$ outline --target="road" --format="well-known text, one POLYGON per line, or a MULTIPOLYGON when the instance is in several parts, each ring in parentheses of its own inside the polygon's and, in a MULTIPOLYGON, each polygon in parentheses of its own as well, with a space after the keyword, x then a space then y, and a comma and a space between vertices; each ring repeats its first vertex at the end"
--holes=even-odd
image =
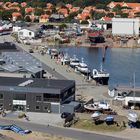
POLYGON ((45 132, 50 134, 61 135, 67 137, 69 137, 80 140, 123 140, 123 138, 119 138, 105 135, 92 133, 88 132, 81 131, 77 130, 74 130, 70 128, 64 128, 52 126, 42 125, 26 122, 16 121, 10 120, 0 119, 0 124, 3 125, 15 124, 25 129, 28 129, 34 131, 42 132, 46 133, 45 132))

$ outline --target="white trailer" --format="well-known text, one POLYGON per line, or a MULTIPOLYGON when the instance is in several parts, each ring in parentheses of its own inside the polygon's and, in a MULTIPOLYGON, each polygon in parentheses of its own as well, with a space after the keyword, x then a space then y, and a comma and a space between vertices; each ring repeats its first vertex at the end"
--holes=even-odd
POLYGON ((139 34, 139 19, 135 18, 112 18, 112 34, 115 35, 125 36, 126 35, 138 36, 139 34))

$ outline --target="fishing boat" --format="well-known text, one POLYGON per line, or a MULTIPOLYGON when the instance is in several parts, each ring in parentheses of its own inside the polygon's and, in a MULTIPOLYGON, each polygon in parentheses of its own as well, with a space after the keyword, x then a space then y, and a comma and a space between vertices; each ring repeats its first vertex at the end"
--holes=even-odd
POLYGON ((79 60, 76 56, 75 54, 73 57, 73 58, 70 59, 70 67, 75 68, 77 68, 75 67, 79 65, 79 60))
POLYGON ((110 105, 108 103, 104 102, 95 102, 93 103, 84 105, 84 107, 86 110, 93 111, 97 111, 106 110, 110 109, 110 105))
POLYGON ((76 66, 76 70, 82 73, 83 74, 87 75, 91 72, 90 71, 86 63, 85 64, 83 57, 82 59, 78 66, 76 66))
POLYGON ((98 83, 104 85, 108 85, 109 75, 109 73, 104 70, 103 71, 102 64, 100 70, 94 69, 93 68, 92 74, 92 78, 98 83))
POLYGON ((91 43, 104 43, 105 41, 105 39, 103 35, 102 36, 102 31, 98 30, 92 30, 88 32, 88 37, 91 43))

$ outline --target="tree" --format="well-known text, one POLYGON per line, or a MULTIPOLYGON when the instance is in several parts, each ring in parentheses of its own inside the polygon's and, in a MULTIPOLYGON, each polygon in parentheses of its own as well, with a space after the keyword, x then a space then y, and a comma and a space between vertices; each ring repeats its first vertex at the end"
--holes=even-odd
POLYGON ((105 16, 112 18, 114 17, 114 13, 109 13, 105 16))
POLYGON ((115 11, 117 15, 120 15, 121 13, 121 9, 122 9, 121 5, 117 4, 113 9, 114 13, 115 11))
POLYGON ((25 19, 26 22, 31 22, 31 18, 28 16, 26 16, 25 19))
POLYGON ((35 13, 33 13, 37 16, 41 16, 40 15, 44 14, 44 12, 42 8, 35 8, 35 13))
POLYGON ((3 20, 11 20, 12 18, 12 13, 16 11, 14 10, 4 10, 4 12, 3 10, 1 14, 3 14, 1 16, 3 20))
POLYGON ((92 18, 97 20, 100 19, 106 15, 104 12, 100 12, 92 11, 91 16, 92 18))
POLYGON ((83 24, 88 24, 90 23, 86 20, 84 20, 80 23, 83 24))
POLYGON ((106 5, 102 4, 97 4, 96 7, 96 9, 105 9, 106 7, 106 5))
POLYGON ((20 10, 20 12, 22 16, 22 20, 24 20, 25 14, 25 8, 21 7, 20 10))
POLYGON ((128 15, 130 14, 126 13, 121 13, 121 17, 124 18, 128 18, 128 15))
POLYGON ((67 28, 67 25, 65 23, 63 23, 59 25, 60 30, 64 30, 62 29, 67 28))

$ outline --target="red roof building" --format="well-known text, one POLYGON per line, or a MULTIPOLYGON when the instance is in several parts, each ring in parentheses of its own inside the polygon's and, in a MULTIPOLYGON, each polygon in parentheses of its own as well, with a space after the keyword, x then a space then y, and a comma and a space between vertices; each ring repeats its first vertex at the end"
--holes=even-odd
POLYGON ((28 14, 32 12, 34 12, 34 8, 30 7, 29 8, 25 8, 25 13, 28 14))
POLYGON ((17 12, 13 12, 12 15, 12 17, 17 17, 21 16, 21 13, 17 12))
POLYGON ((27 5, 27 3, 26 2, 22 2, 21 5, 21 7, 26 7, 27 5))
POLYGON ((107 21, 111 21, 112 18, 108 17, 104 16, 106 17, 103 17, 99 20, 107 21))
POLYGON ((80 7, 72 7, 74 8, 70 9, 70 13, 79 11, 80 9, 80 7))
POLYGON ((140 10, 140 3, 134 3, 120 2, 115 2, 113 1, 109 3, 108 6, 108 7, 112 9, 117 5, 119 5, 123 7, 129 7, 133 9, 134 10, 140 10))

